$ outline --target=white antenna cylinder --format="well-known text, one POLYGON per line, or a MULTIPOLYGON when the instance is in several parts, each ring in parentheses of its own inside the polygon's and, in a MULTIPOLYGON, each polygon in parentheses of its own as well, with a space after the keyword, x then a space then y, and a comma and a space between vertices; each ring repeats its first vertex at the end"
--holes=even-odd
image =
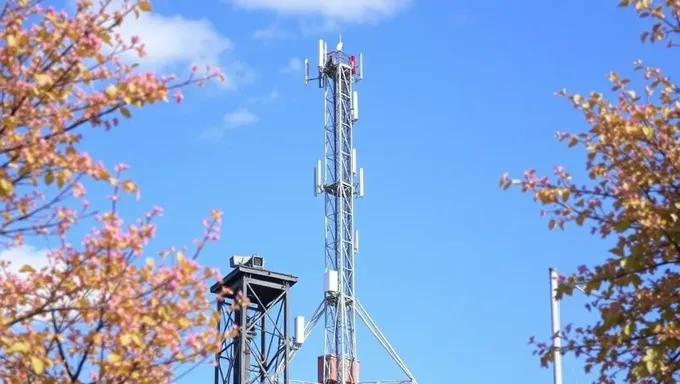
POLYGON ((305 340, 304 333, 305 324, 304 317, 302 316, 297 316, 295 319, 295 324, 294 333, 295 343, 299 345, 303 344, 305 340))
POLYGON ((353 148, 352 151, 352 158, 351 156, 352 165, 351 163, 352 168, 352 172, 355 176, 357 172, 357 161, 356 148, 353 148))
POLYGON ((359 191, 358 193, 359 197, 363 197, 364 195, 364 172, 363 168, 360 168, 359 171, 359 176, 358 187, 359 191))
POLYGON ((558 276, 557 270, 553 268, 549 268, 550 278, 551 304, 552 335, 554 356, 553 368, 554 384, 563 384, 562 364, 561 345, 560 304, 557 298, 558 276))
POLYGON ((329 293, 337 293, 339 288, 338 270, 328 270, 324 275, 324 292, 329 293))
POLYGON ((318 54, 319 64, 318 63, 319 68, 323 68, 325 64, 325 43, 323 40, 319 40, 318 54))
POLYGON ((305 58, 305 63, 304 61, 305 69, 305 85, 307 85, 309 81, 309 59, 307 58, 305 58))
POLYGON ((325 58, 327 58, 328 52, 327 44, 328 43, 324 42, 323 52, 324 56, 324 66, 325 64, 325 58))
POLYGON ((314 194, 316 198, 321 191, 321 161, 317 159, 317 164, 314 171, 314 194))
POLYGON ((354 237, 354 252, 357 253, 359 252, 359 231, 357 230, 355 230, 354 237))
POLYGON ((358 93, 357 91, 353 91, 352 102, 352 106, 353 120, 356 121, 359 119, 359 108, 358 93))
POLYGON ((363 79, 363 53, 360 53, 359 58, 359 79, 363 79))

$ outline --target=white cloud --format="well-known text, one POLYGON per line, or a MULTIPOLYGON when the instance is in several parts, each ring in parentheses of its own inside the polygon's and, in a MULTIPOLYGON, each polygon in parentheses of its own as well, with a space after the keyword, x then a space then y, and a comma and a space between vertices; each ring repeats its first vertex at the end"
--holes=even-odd
POLYGON ((255 124, 259 121, 259 117, 245 108, 240 108, 228 113, 224 117, 224 124, 220 126, 213 126, 203 131, 198 137, 200 140, 204 140, 217 142, 221 141, 228 130, 238 127, 255 124))
POLYGON ((294 34, 290 32, 284 30, 275 25, 271 25, 264 28, 258 29, 253 33, 252 38, 254 39, 263 40, 286 39, 294 37, 294 34))
POLYGON ((289 73, 298 72, 302 70, 303 68, 303 63, 301 59, 297 57, 293 57, 288 63, 281 71, 285 73, 289 73))
MULTIPOLYGON (((212 67, 219 67, 225 75, 226 80, 221 83, 222 88, 233 90, 250 83, 255 74, 245 63, 238 61, 225 61, 225 57, 233 49, 234 45, 228 37, 221 34, 207 18, 188 18, 178 14, 170 16, 161 14, 155 11, 148 13, 143 13, 137 18, 133 15, 128 16, 117 31, 128 43, 133 36, 138 36, 145 47, 147 56, 140 60, 136 52, 126 52, 121 59, 130 62, 135 62, 144 67, 165 71, 173 71, 183 67, 188 69, 192 65, 198 65, 201 69, 208 65, 212 67)), ((109 12, 121 8, 125 0, 113 0, 107 9, 109 12)), ((73 8, 75 9, 75 0, 70 0, 73 8)))
POLYGON ((337 0, 225 0, 238 7, 251 10, 262 10, 275 11, 282 14, 297 15, 306 15, 321 16, 326 18, 349 22, 358 22, 373 21, 382 18, 391 16, 404 9, 410 4, 411 0, 345 0, 341 1, 337 0))
POLYGON ((222 68, 225 75, 225 81, 220 83, 222 87, 231 90, 239 89, 256 81, 257 76, 254 70, 249 65, 242 61, 233 61, 222 68))
POLYGON ((235 127, 249 125, 253 124, 259 121, 259 118, 254 114, 246 109, 241 108, 226 114, 224 118, 225 122, 228 127, 235 127))
POLYGON ((279 94, 277 89, 276 88, 272 90, 272 91, 265 95, 256 97, 251 97, 248 101, 249 103, 254 104, 261 104, 266 105, 271 103, 275 101, 279 98, 279 94))
MULTIPOLYGON (((37 271, 44 267, 55 266, 57 270, 63 270, 66 264, 60 263, 52 264, 48 255, 49 249, 39 249, 30 245, 21 245, 23 246, 9 248, 5 249, 0 252, 0 264, 10 263, 4 271, 21 275, 20 269, 25 265, 29 265, 37 271)), ((99 300, 100 292, 94 289, 82 292, 79 297, 86 298, 93 301, 99 300)), ((67 307, 69 304, 69 299, 65 298, 60 298, 51 305, 62 307, 67 307)), ((39 287, 34 293, 38 295, 45 296, 48 292, 43 288, 39 287)), ((35 317, 36 321, 46 321, 50 318, 46 315, 40 315, 35 317)), ((19 312, 24 310, 29 311, 33 307, 29 306, 19 308, 19 312)), ((77 275, 74 280, 78 282, 77 275)), ((77 299, 75 296, 70 299, 77 299)))
MULTIPOLYGON (((139 36, 144 45, 148 56, 142 60, 140 64, 163 68, 180 63, 188 65, 196 64, 201 66, 205 65, 220 66, 220 56, 232 48, 232 42, 225 36, 220 35, 215 29, 210 21, 206 19, 187 19, 180 15, 176 15, 168 17, 152 13, 141 15, 139 19, 132 17, 127 18, 120 28, 120 32, 123 37, 139 36)), ((130 55, 137 55, 131 51, 130 55)))
POLYGON ((0 252, 0 261, 9 261, 10 263, 7 271, 14 273, 18 273, 22 266, 29 265, 37 270, 50 264, 47 257, 48 249, 38 249, 29 245, 22 245, 22 246, 5 249, 0 252))

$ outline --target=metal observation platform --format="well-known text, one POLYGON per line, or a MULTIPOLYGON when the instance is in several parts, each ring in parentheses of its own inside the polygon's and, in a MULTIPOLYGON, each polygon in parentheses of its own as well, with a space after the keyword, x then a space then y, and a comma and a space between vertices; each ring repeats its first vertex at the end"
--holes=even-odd
POLYGON ((231 265, 234 269, 219 282, 213 285, 210 290, 212 294, 220 294, 224 287, 235 293, 224 296, 224 300, 218 300, 217 308, 221 316, 218 325, 218 330, 222 335, 238 329, 236 336, 224 340, 216 357, 215 376, 215 384, 290 383, 289 364, 291 353, 290 336, 289 289, 297 283, 297 277, 264 269, 264 259, 256 255, 248 257, 233 256, 231 265), (235 310, 231 310, 235 305, 242 305, 235 310), (279 365, 283 368, 277 373, 279 365), (243 304, 245 298, 249 303, 243 304))

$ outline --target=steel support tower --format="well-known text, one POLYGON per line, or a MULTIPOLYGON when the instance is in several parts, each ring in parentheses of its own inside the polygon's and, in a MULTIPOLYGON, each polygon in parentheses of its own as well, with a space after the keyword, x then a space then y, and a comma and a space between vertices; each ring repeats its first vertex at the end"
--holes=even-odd
POLYGON ((359 363, 357 359, 355 281, 354 255, 358 245, 354 225, 354 197, 363 191, 359 180, 355 180, 356 168, 354 163, 353 126, 358 117, 353 104, 354 94, 353 86, 358 78, 356 71, 356 58, 344 54, 341 41, 336 50, 326 54, 325 60, 319 62, 319 86, 324 89, 324 111, 325 152, 322 174, 316 177, 315 193, 323 193, 325 202, 325 292, 324 329, 325 341, 324 353, 318 361, 319 378, 322 384, 355 383, 359 381, 359 363))
MULTIPOLYGON (((309 61, 305 59, 305 83, 316 80, 324 95, 324 159, 317 162, 314 174, 315 179, 314 190, 315 195, 323 194, 325 202, 325 254, 324 297, 302 333, 293 343, 293 354, 299 349, 303 340, 308 337, 315 325, 323 317, 324 327, 324 354, 318 358, 318 374, 316 383, 327 384, 360 384, 359 362, 357 353, 356 320, 361 319, 407 376, 405 380, 383 380, 379 383, 416 383, 416 380, 361 304, 357 299, 355 287, 355 255, 359 250, 358 235, 354 222, 354 200, 364 196, 363 169, 357 169, 356 151, 353 142, 353 129, 359 118, 358 95, 353 86, 363 78, 363 55, 354 56, 344 53, 341 36, 335 51, 329 52, 325 41, 319 40, 318 77, 312 79, 309 75, 309 61)), ((300 327, 300 322, 296 318, 296 328, 300 327)), ((301 384, 305 381, 293 381, 301 384)))
POLYGON ((253 258, 242 257, 247 263, 234 265, 234 270, 210 288, 211 292, 222 296, 217 305, 221 317, 217 329, 220 334, 226 334, 237 329, 236 337, 224 339, 216 356, 214 379, 215 384, 290 384, 288 362, 291 356, 289 309, 289 290, 297 281, 297 277, 264 269, 263 262, 260 267, 247 262, 253 258), (224 294, 225 288, 234 293, 224 294), (247 298, 248 304, 243 304, 243 298, 247 298), (278 366, 286 367, 277 371, 278 366))

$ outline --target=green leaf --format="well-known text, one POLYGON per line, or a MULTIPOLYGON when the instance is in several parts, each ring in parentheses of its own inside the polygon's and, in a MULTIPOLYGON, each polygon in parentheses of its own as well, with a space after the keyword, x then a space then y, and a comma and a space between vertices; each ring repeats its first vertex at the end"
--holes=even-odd
POLYGON ((130 110, 125 107, 121 107, 120 110, 121 114, 126 118, 130 118, 131 116, 130 110))
POLYGON ((614 226, 615 230, 620 233, 623 232, 629 228, 631 223, 628 220, 624 219, 615 223, 614 226))

